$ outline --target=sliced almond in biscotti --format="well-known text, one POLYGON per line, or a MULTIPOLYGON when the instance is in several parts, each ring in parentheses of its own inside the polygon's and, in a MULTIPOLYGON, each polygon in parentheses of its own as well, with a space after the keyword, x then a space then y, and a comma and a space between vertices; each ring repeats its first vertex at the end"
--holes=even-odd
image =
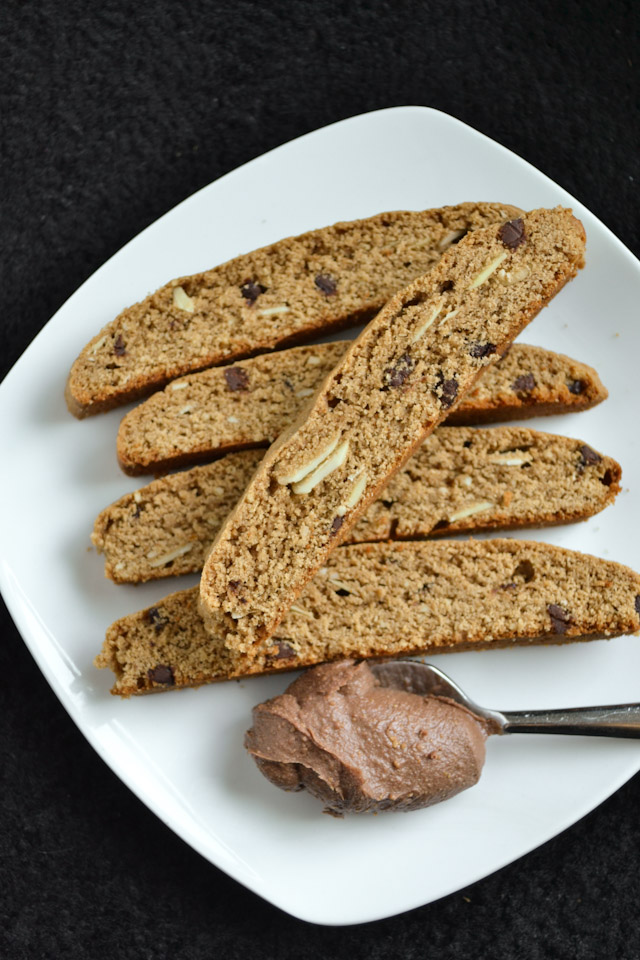
MULTIPOLYGON (((613 501, 620 488, 621 469, 614 459, 599 454, 579 440, 539 432, 523 427, 500 427, 490 430, 461 427, 440 428, 428 437, 351 530, 348 542, 422 538, 436 535, 568 523, 589 518, 613 501)), ((91 540, 105 556, 105 574, 118 583, 137 582, 201 571, 208 549, 221 526, 243 492, 262 457, 261 450, 230 454, 214 463, 165 477, 121 498, 99 514, 91 540)))
POLYGON ((260 657, 252 661, 232 653, 224 644, 224 635, 208 635, 199 616, 197 588, 174 593, 152 607, 119 620, 110 627, 96 665, 111 668, 117 677, 112 693, 127 696, 191 686, 259 673, 289 670, 346 657, 361 658, 493 648, 532 643, 559 643, 600 638, 640 632, 640 577, 626 566, 547 544, 512 540, 352 545, 335 551, 289 612, 260 657))
POLYGON ((368 219, 336 224, 279 242, 244 255, 206 272, 174 280, 123 312, 92 339, 73 364, 65 392, 70 412, 79 417, 104 411, 147 394, 186 373, 306 340, 363 322, 376 313, 391 295, 431 268, 445 250, 471 230, 520 215, 518 208, 493 203, 467 203, 425 211, 402 211, 379 214, 368 219))
POLYGON ((473 231, 447 252, 433 270, 393 297, 355 341, 299 417, 270 448, 240 500, 216 538, 203 569, 200 588, 201 614, 211 631, 224 630, 229 648, 255 656, 304 586, 337 543, 344 538, 391 477, 512 340, 583 264, 585 239, 583 227, 567 209, 537 210, 506 224, 473 231), (499 280, 499 268, 521 278, 508 286, 499 280))
MULTIPOLYGON (((350 342, 340 341, 284 350, 179 378, 128 413, 121 422, 117 442, 118 459, 123 470, 130 475, 161 472, 194 463, 206 461, 230 451, 269 445, 295 418, 324 379, 345 353, 350 342)), ((602 401, 608 395, 595 370, 585 364, 542 348, 515 343, 504 358, 490 368, 450 414, 445 423, 466 424, 515 419, 584 410, 602 401)))

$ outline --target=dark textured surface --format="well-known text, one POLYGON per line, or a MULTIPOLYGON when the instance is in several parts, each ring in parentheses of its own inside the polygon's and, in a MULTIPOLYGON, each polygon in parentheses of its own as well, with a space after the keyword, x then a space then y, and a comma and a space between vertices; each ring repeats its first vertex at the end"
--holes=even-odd
MULTIPOLYGON (((525 157, 585 202, 637 255, 639 251, 637 9, 631 2, 500 3, 495 0, 424 2, 204 2, 142 4, 62 2, 4 2, 1 17, 2 292, 0 374, 4 375, 40 328, 81 282, 125 242, 195 189, 269 148, 332 121, 376 108, 409 103, 433 105, 466 121, 525 157)), ((358 928, 319 928, 295 921, 250 894, 193 853, 138 802, 93 753, 47 687, 3 608, 0 697, 2 768, 0 807, 0 956, 11 958, 291 958, 295 957, 404 958, 633 958, 640 955, 637 904, 640 899, 639 840, 640 779, 636 778, 590 816, 541 849, 480 883, 411 914, 358 928)))

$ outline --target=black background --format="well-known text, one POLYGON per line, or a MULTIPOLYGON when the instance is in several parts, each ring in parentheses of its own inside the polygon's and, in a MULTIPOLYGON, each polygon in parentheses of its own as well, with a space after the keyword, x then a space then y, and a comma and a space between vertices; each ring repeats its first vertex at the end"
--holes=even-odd
MULTIPOLYGON (((441 2, 250 2, 132 2, 4 2, 1 13, 0 76, 2 129, 0 371, 3 377, 44 323, 81 283, 126 241, 197 188, 280 143, 339 119, 382 107, 406 104, 432 105, 468 122, 533 163, 592 209, 637 255, 640 251, 638 228, 639 135, 637 89, 638 6, 628 2, 507 3, 484 0, 441 2)), ((3 607, 0 670, 2 781, 0 824, 0 955, 8 957, 171 958, 407 957, 470 958, 634 958, 640 956, 639 780, 638 776, 583 821, 512 866, 442 901, 389 920, 352 928, 320 928, 292 919, 260 900, 200 858, 147 811, 93 753, 44 682, 3 607)), ((20 464, 2 462, 2 470, 20 469, 20 464)), ((24 517, 25 535, 37 538, 24 517)))

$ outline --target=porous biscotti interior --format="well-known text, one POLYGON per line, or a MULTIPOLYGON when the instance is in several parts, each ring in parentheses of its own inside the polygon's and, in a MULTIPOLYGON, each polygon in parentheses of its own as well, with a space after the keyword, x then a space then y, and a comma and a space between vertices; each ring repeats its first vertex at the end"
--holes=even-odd
POLYGON ((260 656, 252 661, 226 649, 223 635, 211 636, 205 630, 197 608, 197 588, 172 594, 153 607, 116 621, 109 629, 96 665, 111 668, 117 677, 113 692, 126 696, 299 667, 346 657, 398 656, 411 653, 493 648, 519 643, 560 642, 640 632, 640 577, 626 566, 543 543, 498 539, 494 540, 353 545, 334 552, 292 608, 260 656))
POLYGON ((519 215, 519 209, 502 204, 468 203, 433 210, 389 212, 358 221, 337 224, 277 242, 202 273, 176 279, 125 310, 88 343, 72 366, 66 392, 69 408, 77 417, 99 412, 148 393, 181 374, 306 339, 362 322, 379 310, 391 295, 431 268, 445 249, 470 230, 519 215))
MULTIPOLYGON (((296 418, 322 382, 343 356, 350 342, 340 341, 285 350, 179 378, 124 416, 118 432, 117 448, 120 465, 130 475, 158 472, 214 458, 231 450, 267 446, 296 418)), ((585 410, 608 396, 595 370, 583 363, 542 348, 515 343, 504 358, 491 367, 446 419, 447 424, 468 424, 585 410)))
POLYGON ((201 613, 211 631, 223 630, 230 648, 255 656, 309 578, 391 477, 483 371, 584 262, 584 230, 567 209, 536 210, 502 229, 494 226, 469 233, 425 276, 391 299, 350 348, 316 395, 315 401, 269 450, 244 494, 219 533, 204 566, 200 587, 201 613))
MULTIPOLYGON (((428 437, 351 530, 349 542, 376 541, 396 538, 413 539, 436 535, 574 522, 595 514, 613 500, 619 490, 620 466, 611 458, 603 456, 580 441, 520 427, 500 427, 490 430, 459 427, 440 428, 428 437)), ((230 455, 209 465, 167 476, 123 497, 99 514, 91 540, 105 557, 105 574, 117 582, 138 582, 200 571, 211 542, 247 485, 262 456, 262 451, 247 451, 230 455)))

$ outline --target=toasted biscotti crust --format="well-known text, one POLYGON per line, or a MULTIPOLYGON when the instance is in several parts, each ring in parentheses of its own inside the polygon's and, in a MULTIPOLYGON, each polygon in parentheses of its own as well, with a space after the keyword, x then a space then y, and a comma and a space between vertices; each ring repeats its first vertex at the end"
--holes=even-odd
MULTIPOLYGON (((128 475, 157 474, 179 467, 209 460, 234 450, 268 446, 297 416, 324 379, 343 356, 350 342, 341 341, 289 349, 179 378, 128 413, 121 422, 117 440, 118 461, 128 475)), ((594 369, 573 359, 542 348, 515 343, 501 361, 488 369, 477 385, 446 418, 447 425, 501 421, 584 410, 602 401, 608 394, 594 369)))
POLYGON ((205 631, 198 613, 197 588, 172 594, 153 607, 116 621, 109 629, 95 665, 112 669, 117 679, 111 692, 124 696, 174 689, 256 674, 294 669, 340 658, 396 657, 410 654, 496 648, 526 643, 558 643, 640 633, 640 576, 623 565, 542 543, 500 540, 350 545, 334 552, 280 625, 267 649, 253 662, 226 649, 223 635, 212 636, 205 631))
POLYGON ((207 628, 214 632, 224 629, 228 647, 255 657, 304 586, 339 541, 344 538, 393 475, 471 387, 483 371, 584 263, 584 229, 567 209, 534 211, 500 227, 493 226, 468 233, 429 273, 392 298, 352 345, 301 415, 270 448, 243 495, 219 533, 204 566, 200 586, 200 610, 207 628))
MULTIPOLYGON (((621 471, 616 461, 591 449, 582 441, 544 433, 522 427, 500 427, 490 430, 456 427, 436 430, 415 453, 351 530, 349 542, 413 539, 465 532, 560 524, 586 519, 612 502, 619 490, 621 471)), ((133 583, 200 571, 209 547, 229 512, 242 494, 263 455, 259 450, 231 454, 209 465, 165 477, 121 498, 98 515, 91 539, 105 558, 105 574, 118 583, 133 583)))
POLYGON ((147 394, 185 373, 300 342, 368 320, 395 292, 432 268, 443 252, 470 230, 520 215, 519 209, 505 204, 467 203, 425 211, 400 211, 379 214, 369 219, 340 223, 284 240, 236 258, 203 273, 174 280, 123 312, 92 339, 73 364, 65 391, 68 407, 75 416, 82 417, 107 410, 147 394))

